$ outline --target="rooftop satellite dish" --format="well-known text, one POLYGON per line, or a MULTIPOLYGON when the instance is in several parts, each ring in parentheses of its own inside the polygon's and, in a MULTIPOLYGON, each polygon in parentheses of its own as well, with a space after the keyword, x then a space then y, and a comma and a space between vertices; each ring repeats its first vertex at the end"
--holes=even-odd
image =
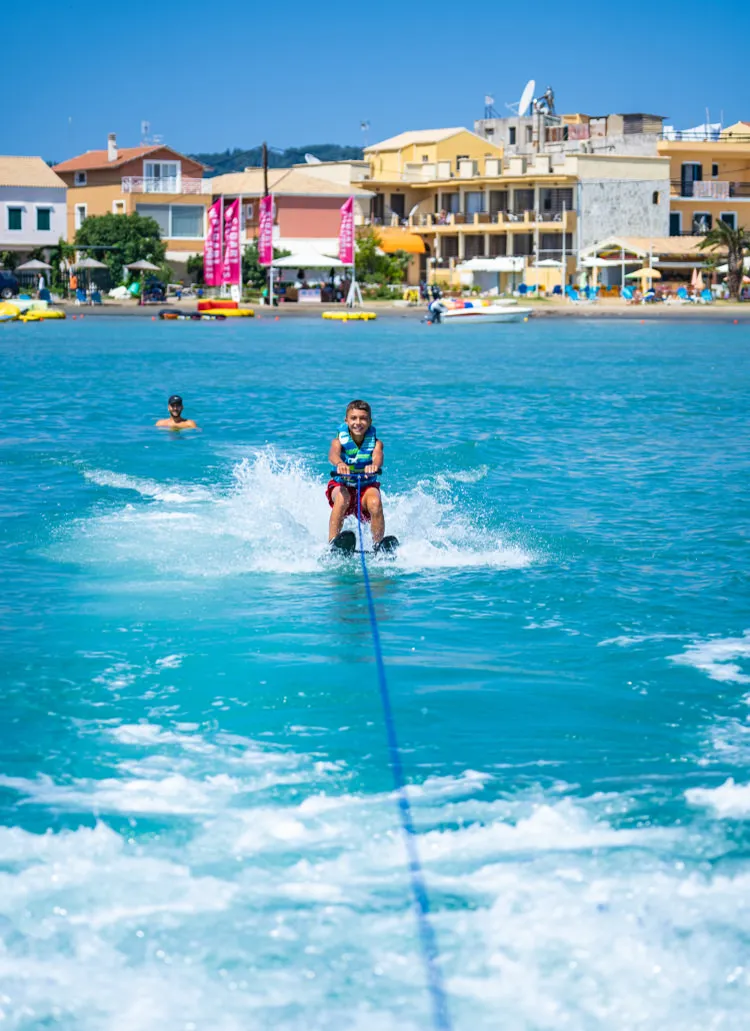
POLYGON ((535 80, 531 79, 527 83, 522 93, 518 107, 518 116, 523 117, 530 105, 534 95, 535 85, 535 80))
POLYGON ((305 162, 309 164, 315 164, 322 163, 321 159, 310 153, 305 153, 304 158, 305 156, 305 162))

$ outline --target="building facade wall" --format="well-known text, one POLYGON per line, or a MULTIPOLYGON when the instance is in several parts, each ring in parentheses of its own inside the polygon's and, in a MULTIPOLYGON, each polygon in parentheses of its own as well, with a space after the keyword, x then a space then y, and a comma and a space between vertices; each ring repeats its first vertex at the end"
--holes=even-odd
POLYGON ((281 238, 332 238, 338 236, 340 224, 340 209, 345 199, 344 197, 322 197, 277 195, 275 199, 278 224, 281 238))
POLYGON ((603 239, 620 236, 663 237, 669 234, 669 191, 667 182, 655 180, 584 179, 579 184, 579 227, 578 248, 590 246, 603 239))
POLYGON ((0 188, 0 248, 10 250, 22 250, 55 246, 60 238, 67 239, 66 192, 65 188, 45 187, 25 187, 5 186, 0 188), (50 210, 50 230, 37 230, 37 208, 45 208, 50 210), (9 230, 9 221, 8 208, 21 208, 21 230, 9 230))

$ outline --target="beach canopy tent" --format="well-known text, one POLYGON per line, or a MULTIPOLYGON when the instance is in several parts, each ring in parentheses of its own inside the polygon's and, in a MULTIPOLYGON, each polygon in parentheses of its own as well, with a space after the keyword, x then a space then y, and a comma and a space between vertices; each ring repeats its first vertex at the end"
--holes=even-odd
POLYGON ((303 270, 307 268, 324 268, 328 269, 345 267, 344 263, 337 257, 332 257, 324 255, 312 247, 308 247, 282 258, 274 259, 274 268, 290 268, 303 270))
MULTIPOLYGON (((726 263, 719 266, 715 269, 719 274, 726 275, 728 272, 728 264, 726 263)), ((745 271, 750 270, 750 257, 745 257, 743 261, 745 271)))
POLYGON ((534 267, 545 268, 562 268, 563 266, 562 261, 557 260, 549 258, 536 262, 534 267))
POLYGON ((525 265, 524 258, 520 256, 497 256, 495 257, 474 257, 456 265, 456 270, 460 275, 461 281, 466 285, 477 285, 484 291, 502 288, 501 278, 502 274, 510 275, 512 279, 510 286, 515 289, 517 274, 522 275, 525 265))

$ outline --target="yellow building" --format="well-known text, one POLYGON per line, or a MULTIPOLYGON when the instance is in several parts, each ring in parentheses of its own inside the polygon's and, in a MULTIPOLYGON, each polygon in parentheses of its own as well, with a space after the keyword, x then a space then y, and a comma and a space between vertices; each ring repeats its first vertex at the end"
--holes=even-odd
MULTIPOLYGON (((576 271, 578 249, 606 236, 624 233, 631 235, 667 235, 669 206, 669 160, 638 155, 564 154, 504 155, 502 148, 465 129, 452 128, 404 133, 365 149, 371 171, 361 184, 373 193, 369 220, 375 227, 386 227, 383 249, 392 250, 423 251, 411 263, 408 280, 447 278, 456 266, 470 259, 522 258, 522 275, 527 285, 560 286, 576 271)), ((518 281, 518 262, 497 262, 501 290, 518 281)))
POLYGON ((663 140, 658 143, 659 154, 670 159, 670 235, 684 235, 703 234, 712 228, 721 219, 736 228, 741 226, 750 227, 750 124, 741 122, 723 130, 716 140, 678 138, 663 140))

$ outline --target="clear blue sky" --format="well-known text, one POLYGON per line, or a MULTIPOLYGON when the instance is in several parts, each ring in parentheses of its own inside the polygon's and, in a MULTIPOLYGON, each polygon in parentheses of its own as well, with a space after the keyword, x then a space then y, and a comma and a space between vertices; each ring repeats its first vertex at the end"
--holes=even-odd
POLYGON ((597 113, 641 111, 666 115, 678 128, 703 123, 707 106, 712 120, 750 119, 750 96, 742 50, 750 29, 750 5, 733 0, 717 7, 687 0, 674 7, 593 3, 460 4, 439 0, 426 5, 386 0, 378 4, 216 4, 193 0, 72 5, 44 0, 25 5, 8 0, 0 17, 2 28, 0 154, 35 154, 57 160, 106 145, 107 132, 116 131, 121 146, 138 144, 142 119, 171 146, 185 152, 254 146, 264 139, 278 147, 328 142, 361 145, 360 121, 370 121, 369 143, 406 129, 466 125, 482 115, 484 94, 493 93, 498 110, 517 99, 527 78, 555 88, 558 110, 597 113))

